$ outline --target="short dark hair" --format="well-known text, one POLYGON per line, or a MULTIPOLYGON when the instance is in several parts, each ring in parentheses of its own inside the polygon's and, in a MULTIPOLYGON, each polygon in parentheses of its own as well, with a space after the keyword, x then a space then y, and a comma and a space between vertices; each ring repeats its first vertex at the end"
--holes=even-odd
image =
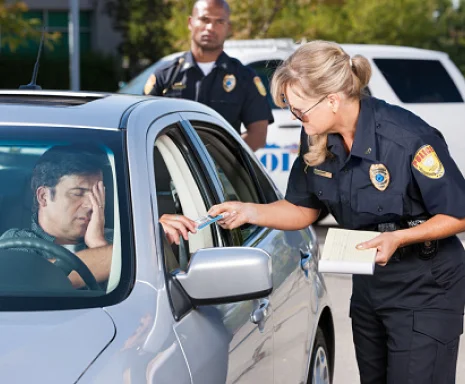
POLYGON ((196 0, 193 6, 192 13, 193 16, 196 11, 196 9, 198 5, 198 3, 203 2, 209 2, 213 3, 214 6, 219 7, 223 7, 229 17, 231 13, 230 7, 227 1, 223 0, 196 0))
POLYGON ((63 176, 72 175, 93 175, 104 171, 104 168, 108 166, 108 159, 104 152, 99 148, 95 146, 87 144, 75 144, 73 145, 60 145, 52 147, 43 153, 37 162, 33 170, 31 180, 31 186, 33 193, 33 206, 34 212, 37 212, 38 206, 37 200, 35 194, 38 188, 42 186, 48 187, 52 189, 52 197, 54 192, 54 188, 63 176))

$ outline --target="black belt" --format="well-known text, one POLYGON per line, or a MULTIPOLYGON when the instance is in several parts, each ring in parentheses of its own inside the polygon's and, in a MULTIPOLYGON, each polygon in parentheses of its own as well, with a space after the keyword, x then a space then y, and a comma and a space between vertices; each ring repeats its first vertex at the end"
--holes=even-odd
MULTIPOLYGON (((399 261, 402 257, 412 253, 418 254, 419 258, 427 260, 435 256, 438 250, 438 240, 432 240, 419 243, 413 244, 399 248, 395 253, 392 258, 395 261, 399 261)), ((425 222, 427 220, 421 219, 415 219, 413 220, 409 220, 397 222, 380 223, 364 228, 366 230, 382 232, 390 232, 402 229, 412 228, 425 222)))
POLYGON ((390 232, 402 229, 405 229, 414 227, 425 222, 427 220, 419 219, 410 220, 395 222, 380 223, 365 227, 362 228, 363 230, 383 232, 390 232))

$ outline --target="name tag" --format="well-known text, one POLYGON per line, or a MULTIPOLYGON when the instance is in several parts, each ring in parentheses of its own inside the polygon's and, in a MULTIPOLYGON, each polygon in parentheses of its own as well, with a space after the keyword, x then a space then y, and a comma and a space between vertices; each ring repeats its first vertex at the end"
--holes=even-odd
POLYGON ((172 89, 175 90, 181 90, 186 88, 186 84, 185 86, 182 82, 177 82, 179 83, 175 83, 172 85, 172 89))
POLYGON ((320 176, 327 178, 332 178, 332 173, 325 171, 314 168, 314 174, 320 176))

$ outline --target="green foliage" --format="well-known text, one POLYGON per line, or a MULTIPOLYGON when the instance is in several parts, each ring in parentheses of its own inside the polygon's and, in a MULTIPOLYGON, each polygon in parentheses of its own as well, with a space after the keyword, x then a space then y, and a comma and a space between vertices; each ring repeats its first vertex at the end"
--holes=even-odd
POLYGON ((267 0, 255 1, 249 0, 247 1, 235 0, 230 1, 231 9, 231 19, 233 27, 233 38, 238 39, 263 38, 267 35, 269 29, 280 12, 285 7, 286 1, 284 0, 267 0))
POLYGON ((172 16, 168 21, 166 25, 167 30, 170 36, 170 42, 174 52, 188 50, 190 46, 190 36, 188 26, 188 20, 192 10, 195 0, 171 0, 171 5, 173 9, 172 16))
MULTIPOLYGON (((0 0, 0 26, 2 35, 1 40, 1 45, 7 47, 10 51, 14 52, 18 47, 27 43, 28 39, 35 39, 40 40, 42 32, 40 27, 42 22, 38 19, 29 19, 24 17, 24 14, 28 9, 24 2, 16 0, 7 2, 6 0, 0 0)), ((46 33, 44 37, 45 46, 53 50, 53 43, 59 39, 60 35, 59 33, 46 33)))
POLYGON ((460 0, 459 7, 455 10, 451 10, 450 8, 446 8, 442 17, 444 21, 446 33, 440 36, 438 45, 440 49, 448 53, 453 61, 457 64, 461 72, 465 74, 465 0, 460 0))
POLYGON ((305 5, 297 1, 290 3, 270 30, 269 37, 285 36, 292 37, 297 40, 304 38, 308 40, 321 39, 336 41, 340 43, 355 43, 405 45, 421 47, 428 47, 434 45, 438 38, 445 30, 441 19, 436 16, 440 6, 441 0, 347 0, 339 2, 329 2, 325 1, 317 2, 307 1, 305 5))
MULTIPOLYGON (((290 37, 297 41, 319 39, 331 40, 340 43, 378 44, 401 45, 446 51, 465 73, 465 0, 460 0, 460 8, 454 9, 451 0, 230 0, 233 39, 272 38, 290 37)), ((120 28, 126 35, 123 53, 133 52, 139 58, 148 58, 153 61, 166 54, 176 51, 189 49, 190 41, 188 26, 188 18, 191 13, 194 0, 161 0, 134 0, 130 2, 122 0, 106 0, 118 5, 120 14, 120 28), (151 14, 150 7, 163 3, 166 7, 151 14), (164 9, 170 7, 171 13, 164 9)))
POLYGON ((121 31, 123 39, 120 49, 121 53, 128 58, 130 62, 134 63, 141 59, 146 59, 154 61, 171 52, 170 37, 166 27, 166 21, 170 19, 172 9, 168 0, 106 0, 106 11, 113 19, 115 29, 121 31))

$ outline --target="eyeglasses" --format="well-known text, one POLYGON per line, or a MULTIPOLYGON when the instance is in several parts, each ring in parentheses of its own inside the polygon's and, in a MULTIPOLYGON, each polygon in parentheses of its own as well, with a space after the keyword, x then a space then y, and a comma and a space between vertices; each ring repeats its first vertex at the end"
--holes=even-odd
POLYGON ((288 101, 284 99, 284 101, 289 107, 290 111, 299 121, 303 122, 304 115, 310 111, 323 101, 327 96, 324 96, 316 103, 308 109, 306 111, 302 112, 298 110, 295 109, 286 102, 288 101))

